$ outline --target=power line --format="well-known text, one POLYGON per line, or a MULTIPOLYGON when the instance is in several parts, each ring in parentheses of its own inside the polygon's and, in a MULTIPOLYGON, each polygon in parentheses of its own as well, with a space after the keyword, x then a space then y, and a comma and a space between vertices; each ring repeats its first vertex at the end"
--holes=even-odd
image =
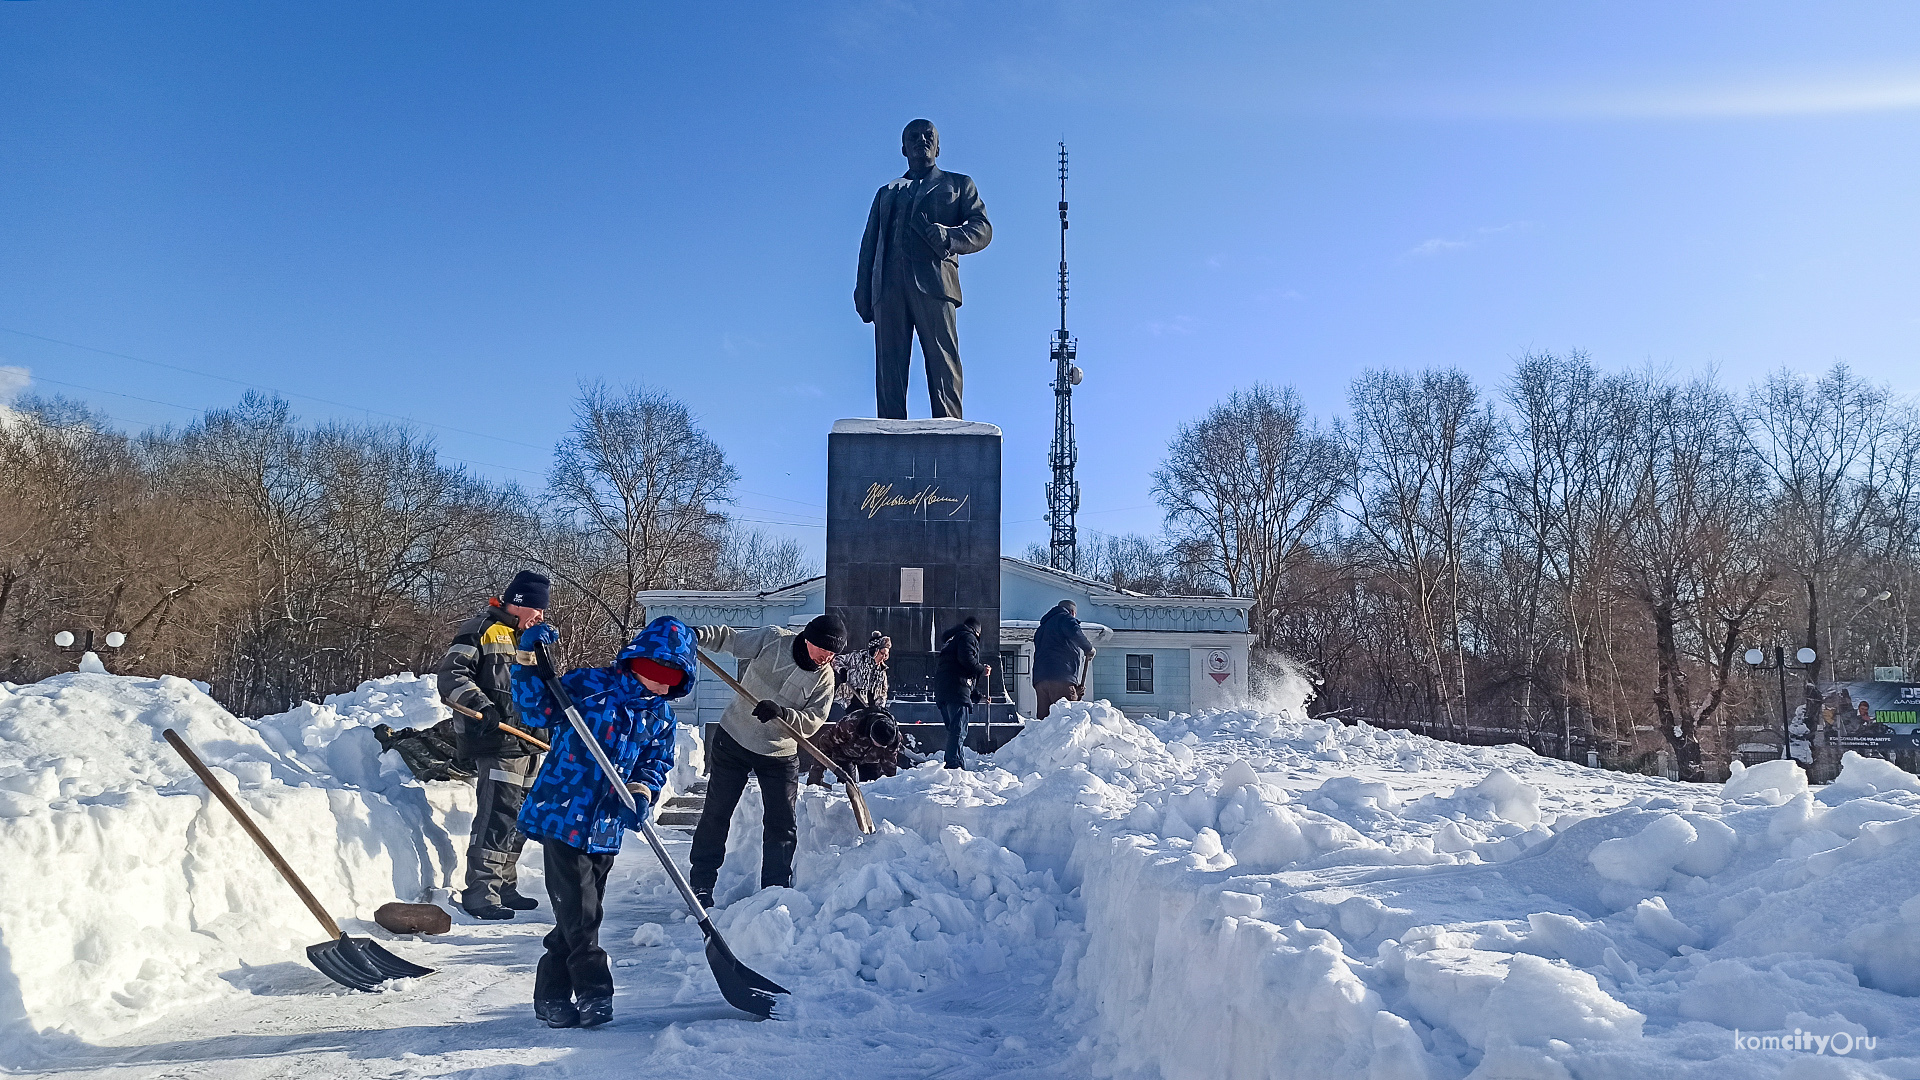
MULTIPOLYGON (((37 375, 29 375, 32 381, 71 388, 92 393, 104 394, 183 410, 198 415, 204 415, 206 409, 98 388, 37 375)), ((447 460, 470 466, 480 466, 524 473, 531 475, 544 475, 540 471, 494 463, 485 462, 445 455, 447 460)), ((109 418, 130 424, 151 426, 150 422, 133 420, 115 416, 109 418)))
POLYGON ((526 448, 545 451, 551 449, 491 434, 464 429, 310 395, 287 391, 266 384, 249 382, 160 361, 53 338, 0 325, 0 331, 54 344, 158 367, 254 389, 267 390, 286 397, 300 398, 354 411, 480 438, 484 438, 526 448))

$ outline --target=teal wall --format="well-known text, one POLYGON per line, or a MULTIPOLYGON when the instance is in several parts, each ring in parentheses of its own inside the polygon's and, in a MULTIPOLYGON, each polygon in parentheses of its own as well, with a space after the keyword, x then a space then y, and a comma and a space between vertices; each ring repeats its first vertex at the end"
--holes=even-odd
POLYGON ((1062 599, 1072 599, 1081 612, 1081 618, 1088 619, 1086 612, 1089 606, 1087 590, 1068 582, 1043 583, 1020 573, 1007 571, 1003 563, 1001 589, 1001 620, 1039 620, 1062 599))
POLYGON ((1191 654, 1188 649, 1170 649, 1130 648, 1116 641, 1098 650, 1094 658, 1088 697, 1106 699, 1122 709, 1149 709, 1163 714, 1170 709, 1184 711, 1191 709, 1191 689, 1190 678, 1191 654), (1125 664, 1127 654, 1150 654, 1154 656, 1154 694, 1126 693, 1125 664))

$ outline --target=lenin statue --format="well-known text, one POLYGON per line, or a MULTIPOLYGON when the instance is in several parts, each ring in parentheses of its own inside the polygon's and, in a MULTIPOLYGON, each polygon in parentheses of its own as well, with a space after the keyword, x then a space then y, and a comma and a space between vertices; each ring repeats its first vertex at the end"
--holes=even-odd
POLYGON ((876 349, 876 413, 879 418, 906 419, 911 345, 916 331, 923 352, 932 416, 962 418, 962 370, 957 348, 956 309, 962 303, 956 257, 984 249, 991 240, 991 227, 973 181, 966 175, 942 171, 933 164, 939 152, 938 132, 930 121, 916 118, 903 130, 902 152, 910 164, 905 175, 884 185, 875 196, 861 245, 854 302, 861 320, 874 324, 876 349))

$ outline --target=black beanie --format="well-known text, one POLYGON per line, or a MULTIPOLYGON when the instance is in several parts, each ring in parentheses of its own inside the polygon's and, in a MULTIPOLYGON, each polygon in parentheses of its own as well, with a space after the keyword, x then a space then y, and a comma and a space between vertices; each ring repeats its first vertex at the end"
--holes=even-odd
POLYGON ((543 611, 548 608, 550 596, 550 580, 545 576, 533 570, 523 570, 517 573, 501 596, 502 603, 543 611))
POLYGON ((817 647, 828 650, 836 654, 844 652, 848 644, 848 631, 845 623, 840 617, 829 614, 816 617, 810 621, 800 635, 802 640, 817 647))

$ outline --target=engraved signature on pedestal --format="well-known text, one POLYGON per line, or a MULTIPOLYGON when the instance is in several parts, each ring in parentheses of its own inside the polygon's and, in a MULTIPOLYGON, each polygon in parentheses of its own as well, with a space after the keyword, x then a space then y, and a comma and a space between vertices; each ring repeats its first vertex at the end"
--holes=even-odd
POLYGON ((910 495, 894 493, 892 484, 873 483, 869 487, 860 508, 870 520, 883 510, 898 507, 908 507, 912 513, 929 515, 937 511, 948 518, 956 515, 966 504, 970 496, 957 498, 940 495, 938 485, 928 485, 910 495))

